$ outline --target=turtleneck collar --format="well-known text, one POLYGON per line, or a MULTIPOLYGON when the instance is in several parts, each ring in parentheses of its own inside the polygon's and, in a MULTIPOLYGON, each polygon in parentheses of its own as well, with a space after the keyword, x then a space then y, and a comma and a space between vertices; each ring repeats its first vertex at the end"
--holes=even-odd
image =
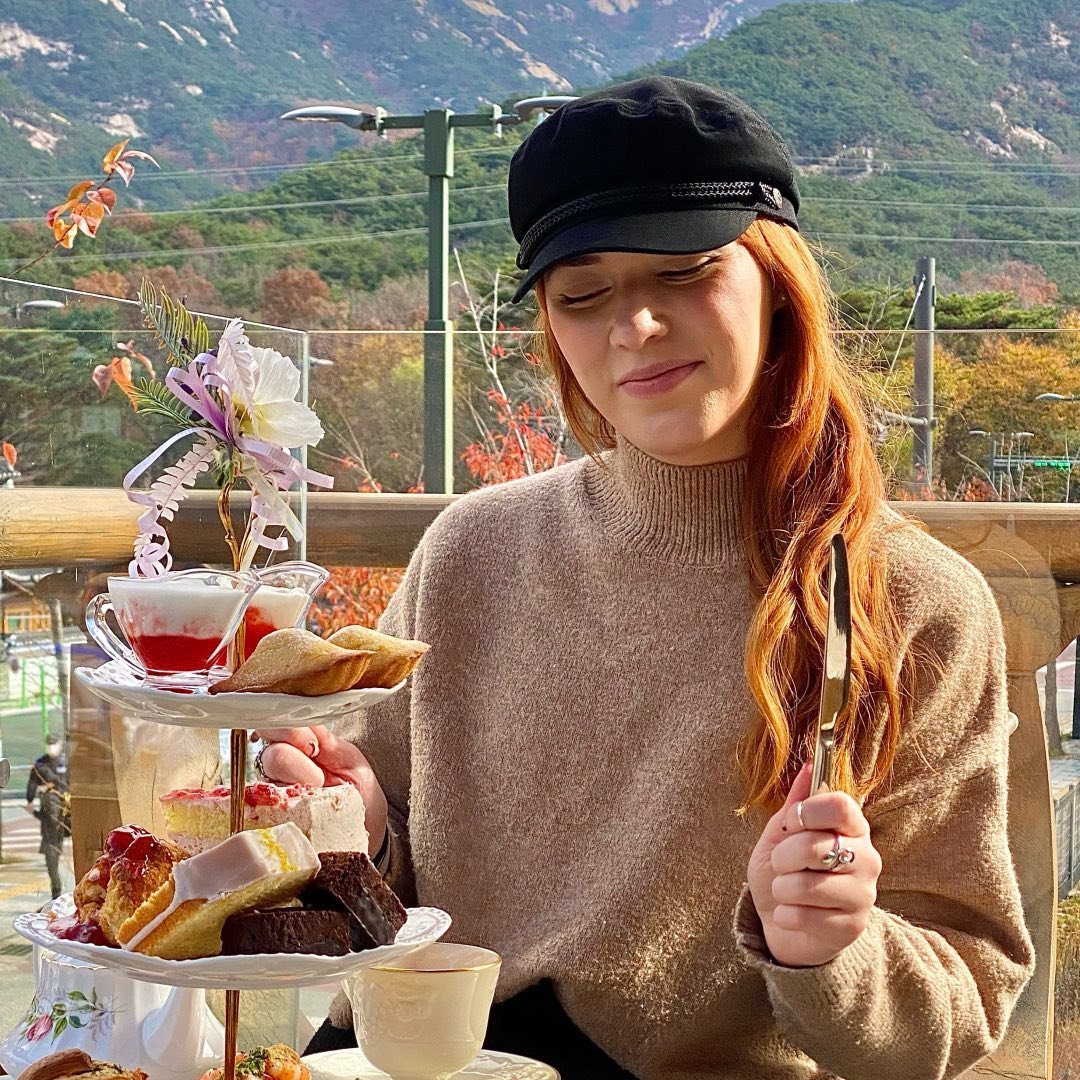
POLYGON ((742 528, 746 459, 696 466, 676 466, 654 459, 620 436, 614 449, 601 455, 600 463, 589 463, 587 470, 589 492, 603 527, 625 548, 637 554, 693 565, 726 565, 742 557, 745 542, 742 528))

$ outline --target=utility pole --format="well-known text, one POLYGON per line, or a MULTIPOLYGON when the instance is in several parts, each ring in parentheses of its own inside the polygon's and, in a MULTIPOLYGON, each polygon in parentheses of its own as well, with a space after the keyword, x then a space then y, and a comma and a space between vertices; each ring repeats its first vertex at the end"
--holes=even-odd
POLYGON ((1073 681, 1072 714, 1072 739, 1080 739, 1080 635, 1074 640, 1073 681))
POLYGON ((935 306, 936 300, 935 261, 933 257, 924 256, 917 259, 914 282, 916 290, 915 315, 914 378, 913 392, 915 417, 921 419, 923 423, 913 427, 914 451, 914 464, 923 468, 925 481, 929 486, 933 479, 934 351, 935 306))
MULTIPOLYGON (((424 171, 428 178, 428 314, 424 326, 424 490, 431 492, 452 493, 454 476, 453 435, 453 323, 449 317, 449 186, 454 170, 454 131, 450 109, 431 109, 423 115, 424 171)), ((492 114, 482 119, 497 131, 501 110, 493 105, 492 114)), ((459 122, 469 121, 472 117, 459 117, 459 122)))

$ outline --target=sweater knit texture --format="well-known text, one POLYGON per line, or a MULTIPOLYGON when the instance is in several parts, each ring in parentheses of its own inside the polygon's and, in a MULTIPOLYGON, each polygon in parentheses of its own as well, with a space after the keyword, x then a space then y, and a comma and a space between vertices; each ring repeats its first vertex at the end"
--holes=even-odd
MULTIPOLYGON (((449 939, 492 947, 503 956, 499 1000, 548 977, 571 1019, 610 1056, 643 1080, 730 1078, 885 1080, 952 1077, 997 1046, 1034 961, 1006 836, 1007 715, 1003 637, 997 610, 984 580, 964 559, 882 507, 880 536, 905 633, 899 664, 920 662, 918 699, 888 787, 863 806, 884 865, 869 925, 859 939, 826 965, 792 970, 771 960, 745 881, 749 856, 764 824, 764 815, 736 816, 745 791, 734 754, 754 711, 743 668, 752 603, 741 523, 746 461, 695 467, 670 467, 621 441, 614 451, 457 499, 427 530, 381 623, 385 631, 432 645, 406 690, 363 713, 347 733, 369 757, 391 803, 390 880, 406 902, 441 907, 454 917, 449 939)), ((348 1005, 339 997, 330 1016, 340 1026, 349 1025, 348 1005)))

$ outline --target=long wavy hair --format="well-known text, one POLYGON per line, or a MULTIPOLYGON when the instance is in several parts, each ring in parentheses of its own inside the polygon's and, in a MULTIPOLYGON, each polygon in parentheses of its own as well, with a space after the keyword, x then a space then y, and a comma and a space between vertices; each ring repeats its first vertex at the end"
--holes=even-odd
MULTIPOLYGON (((849 704, 838 721, 835 766, 836 786, 861 799, 887 782, 912 701, 913 674, 895 669, 903 637, 886 573, 881 508, 885 483, 868 434, 867 414, 857 376, 841 356, 836 344, 833 302, 825 277, 807 244, 793 228, 760 218, 738 241, 751 253, 783 301, 772 324, 769 348, 755 387, 747 456, 756 466, 747 471, 744 512, 749 572, 756 600, 746 645, 745 671, 758 710, 739 747, 739 762, 748 785, 742 809, 774 810, 781 805, 799 767, 811 753, 819 697, 826 621, 829 543, 833 533, 842 532, 848 546, 852 621, 852 668, 849 704)), ((615 445, 615 431, 585 397, 558 346, 541 303, 538 326, 540 353, 556 380, 569 427, 584 450, 594 455, 615 445)))

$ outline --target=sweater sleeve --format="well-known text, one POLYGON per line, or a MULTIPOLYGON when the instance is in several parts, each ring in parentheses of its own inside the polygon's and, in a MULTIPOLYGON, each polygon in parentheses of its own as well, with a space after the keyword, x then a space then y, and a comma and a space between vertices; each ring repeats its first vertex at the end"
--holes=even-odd
POLYGON ((1008 844, 1006 813, 1008 734, 1004 647, 1000 616, 983 578, 951 552, 941 568, 946 585, 922 620, 903 662, 918 664, 917 698, 911 730, 903 735, 888 790, 865 805, 873 841, 883 860, 876 907, 862 936, 827 964, 800 970, 773 962, 747 888, 736 908, 735 935, 745 959, 762 974, 777 1021, 789 1042, 831 1072, 855 1080, 910 1076, 928 1080, 952 1077, 994 1050, 1002 1039, 1014 1004, 1033 969, 1033 952, 1008 844))
MULTIPOLYGON (((376 705, 360 711, 340 733, 355 743, 369 760, 388 801, 388 842, 380 869, 405 906, 415 905, 416 898, 409 839, 409 809, 411 774, 411 708, 413 688, 416 680, 422 677, 422 663, 402 690, 376 705)), ((407 639, 415 638, 424 566, 424 544, 423 539, 414 552, 402 581, 392 596, 377 626, 381 632, 407 639)))

